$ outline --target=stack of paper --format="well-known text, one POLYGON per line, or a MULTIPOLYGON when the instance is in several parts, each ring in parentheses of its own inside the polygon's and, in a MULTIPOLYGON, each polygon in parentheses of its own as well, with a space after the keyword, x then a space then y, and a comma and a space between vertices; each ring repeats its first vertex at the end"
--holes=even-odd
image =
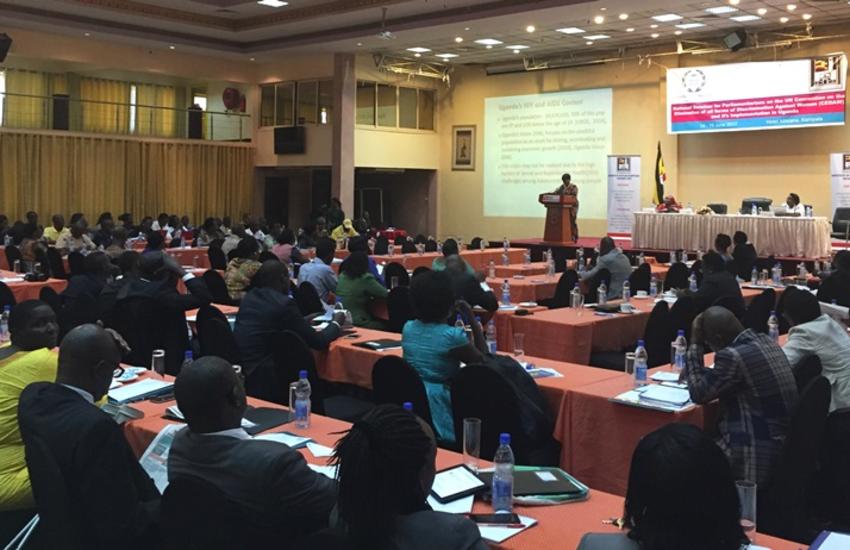
POLYGON ((138 401, 165 394, 171 391, 173 387, 173 383, 162 380, 149 378, 131 384, 127 384, 108 392, 109 400, 118 403, 128 403, 138 401))
POLYGON ((285 444, 293 449, 303 447, 312 439, 308 437, 303 437, 284 432, 274 433, 259 435, 254 438, 256 440, 262 440, 271 441, 283 444, 285 444))
POLYGON ((532 518, 520 515, 519 517, 522 527, 510 527, 495 525, 478 525, 479 530, 481 537, 487 540, 498 544, 536 524, 538 521, 532 518))
POLYGON ((651 401, 663 404, 681 407, 690 402, 690 393, 686 390, 658 385, 649 385, 641 393, 640 400, 651 401))

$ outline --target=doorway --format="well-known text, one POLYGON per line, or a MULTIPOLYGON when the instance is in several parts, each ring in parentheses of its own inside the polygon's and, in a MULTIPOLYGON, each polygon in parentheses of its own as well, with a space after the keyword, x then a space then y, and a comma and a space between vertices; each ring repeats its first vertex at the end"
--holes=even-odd
POLYGON ((265 203, 264 216, 269 224, 278 223, 288 227, 289 219, 289 177, 277 177, 266 177, 265 182, 265 203))

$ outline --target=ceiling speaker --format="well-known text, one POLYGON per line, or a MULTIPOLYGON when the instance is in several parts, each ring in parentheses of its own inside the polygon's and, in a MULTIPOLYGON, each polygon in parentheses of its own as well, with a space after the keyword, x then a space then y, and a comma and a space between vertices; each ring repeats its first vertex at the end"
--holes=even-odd
POLYGON ((730 51, 735 52, 739 50, 747 45, 747 35, 745 31, 736 31, 727 35, 723 39, 723 43, 730 51))
POLYGON ((0 33, 0 64, 5 60, 13 40, 8 35, 4 33, 0 33))

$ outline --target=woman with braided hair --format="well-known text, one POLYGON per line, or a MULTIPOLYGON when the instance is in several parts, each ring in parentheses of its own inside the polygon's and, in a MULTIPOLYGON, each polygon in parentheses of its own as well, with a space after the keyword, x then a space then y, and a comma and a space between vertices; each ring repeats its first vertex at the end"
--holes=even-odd
POLYGON ((338 465, 339 496, 337 510, 339 522, 336 528, 327 530, 307 538, 299 548, 312 548, 356 550, 487 550, 474 523, 462 516, 433 511, 426 502, 435 474, 436 442, 431 428, 413 413, 394 405, 382 405, 372 410, 354 425, 337 443, 332 463, 338 465))

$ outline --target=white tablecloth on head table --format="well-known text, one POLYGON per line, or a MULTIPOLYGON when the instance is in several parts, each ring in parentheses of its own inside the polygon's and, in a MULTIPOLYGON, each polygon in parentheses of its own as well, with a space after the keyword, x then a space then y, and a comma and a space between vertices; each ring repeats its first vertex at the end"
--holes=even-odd
POLYGON ((711 250, 717 233, 727 233, 730 237, 737 231, 744 231, 760 256, 788 256, 827 257, 831 250, 830 223, 826 217, 789 217, 734 215, 664 214, 642 212, 636 212, 632 239, 634 248, 657 249, 711 250))

